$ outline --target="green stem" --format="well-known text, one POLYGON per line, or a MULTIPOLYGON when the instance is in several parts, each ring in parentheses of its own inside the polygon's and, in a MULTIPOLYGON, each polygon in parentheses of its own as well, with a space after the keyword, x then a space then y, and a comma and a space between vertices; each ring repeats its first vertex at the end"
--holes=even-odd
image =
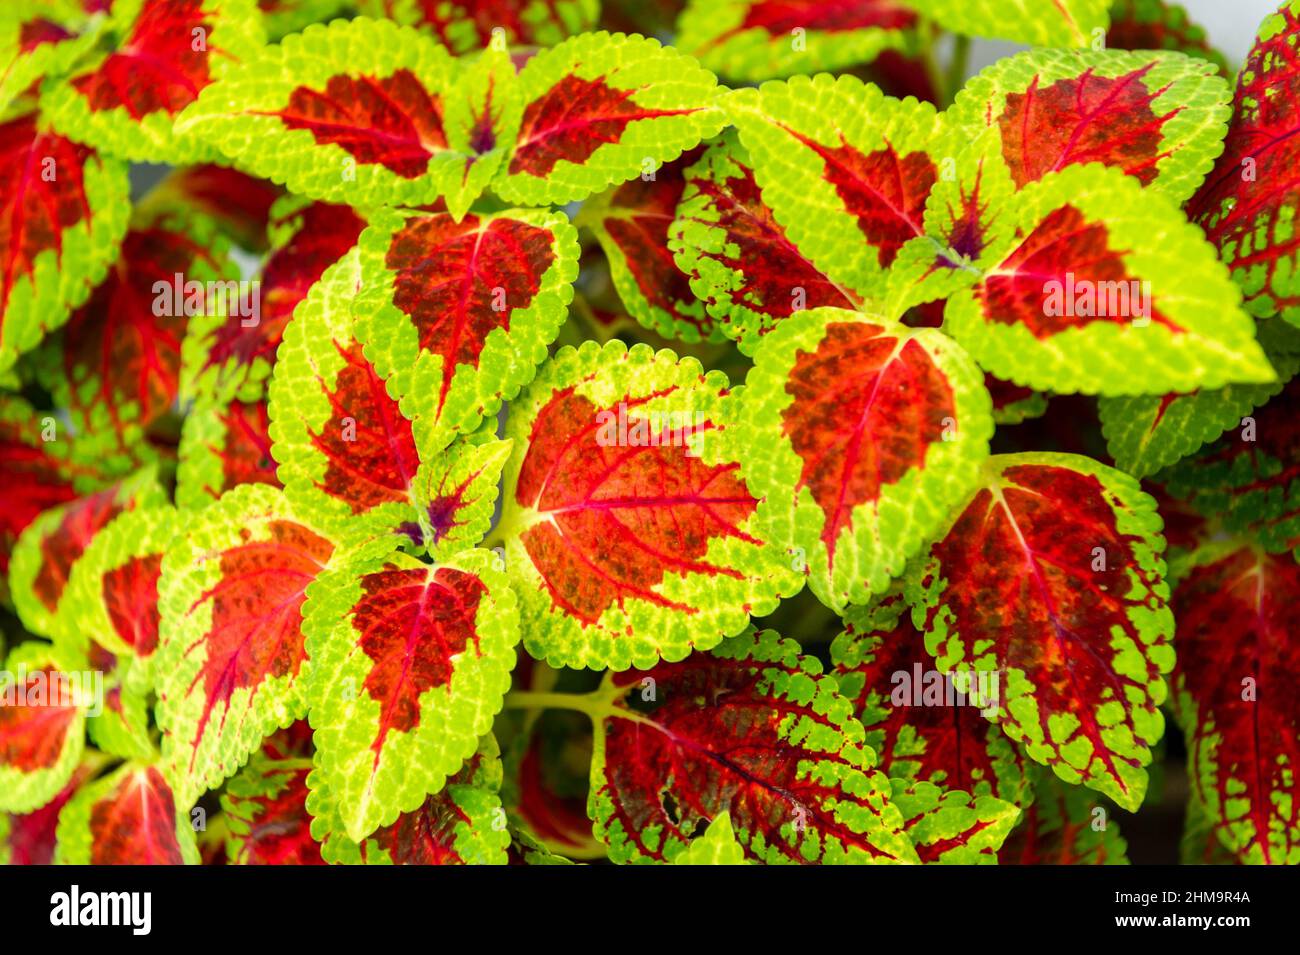
POLYGON ((971 46, 971 38, 964 35, 956 35, 950 60, 947 71, 945 86, 942 92, 947 104, 951 104, 964 84, 968 65, 971 46))
POLYGON ((565 709, 584 713, 598 726, 605 718, 612 717, 627 719, 635 722, 654 723, 644 715, 616 705, 615 701, 630 691, 630 687, 612 688, 603 686, 598 690, 584 694, 575 694, 559 692, 511 691, 505 696, 504 707, 512 709, 565 709))

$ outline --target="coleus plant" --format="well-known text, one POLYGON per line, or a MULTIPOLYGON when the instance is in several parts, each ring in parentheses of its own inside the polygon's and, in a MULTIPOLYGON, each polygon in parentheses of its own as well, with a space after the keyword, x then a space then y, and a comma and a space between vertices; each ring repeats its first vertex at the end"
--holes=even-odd
POLYGON ((683 863, 1111 864, 1125 862, 1185 748, 1192 792, 1181 854, 1187 862, 1300 863, 1295 768, 1300 465, 1294 165, 1300 1, 1282 4, 1237 75, 1180 8, 1159 0, 895 0, 674 2, 313 0, 56 0, 0 14, 0 449, 7 491, 0 512, 6 656, 0 684, 0 859, 19 863, 454 864, 683 863), (1030 45, 963 82, 969 37, 992 35, 1030 45), (143 195, 132 162, 176 167, 143 195))

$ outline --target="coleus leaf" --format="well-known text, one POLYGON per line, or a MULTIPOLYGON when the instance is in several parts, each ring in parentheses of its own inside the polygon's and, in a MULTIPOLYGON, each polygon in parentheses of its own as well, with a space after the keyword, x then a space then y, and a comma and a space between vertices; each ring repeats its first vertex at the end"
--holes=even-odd
POLYGON ((378 211, 360 241, 361 286, 355 297, 356 334, 366 347, 366 355, 414 425, 415 442, 422 455, 432 454, 460 435, 471 432, 532 377, 563 322, 577 272, 577 235, 562 211, 514 210, 455 219, 448 212, 378 211))
POLYGON ((393 825, 401 814, 414 811, 476 752, 480 736, 489 730, 510 683, 519 633, 514 597, 491 552, 471 549, 429 565, 399 551, 342 565, 324 574, 303 625, 313 672, 307 694, 317 748, 317 772, 333 798, 335 816, 351 840, 359 843, 378 828, 393 825))
POLYGON ((755 513, 758 502, 740 480, 735 407, 722 372, 704 373, 697 361, 614 341, 562 349, 511 407, 505 434, 515 442, 507 469, 499 534, 505 541, 507 571, 519 597, 525 649, 554 666, 627 668, 652 666, 657 659, 679 660, 694 648, 707 649, 775 607, 779 597, 798 588, 788 557, 764 540, 755 513))
POLYGON ((1204 230, 1244 292, 1250 313, 1262 317, 1280 313, 1294 324, 1300 325, 1300 289, 1296 278, 1300 247, 1293 225, 1300 202, 1300 187, 1292 132, 1300 120, 1300 102, 1293 93, 1300 81, 1300 64, 1293 53, 1300 33, 1300 2, 1289 0, 1263 22, 1255 45, 1238 75, 1233 115, 1224 150, 1207 181, 1188 206, 1188 212, 1204 230))
POLYGON ((1003 865, 1128 865, 1127 845, 1106 805, 1089 789, 1064 783, 1051 773, 1036 769, 1033 774, 1034 802, 1024 809, 1022 820, 1006 840, 999 852, 999 863, 1003 865))
POLYGON ((1179 861, 1181 865, 1238 865, 1237 858, 1219 839, 1214 822, 1198 795, 1193 791, 1188 797, 1184 820, 1184 827, 1179 848, 1179 861))
POLYGON ((1200 233, 1175 206, 1117 170, 1093 164, 1050 173, 1018 192, 1011 215, 1015 234, 974 288, 955 293, 946 306, 944 328, 991 374, 1031 388, 1114 396, 1218 388, 1230 383, 1260 384, 1275 380, 1275 374, 1255 339, 1253 323, 1240 307, 1240 293, 1200 233), (1156 246, 1148 238, 1158 232, 1164 238, 1156 246))
POLYGON ((724 336, 735 341, 743 354, 752 356, 762 335, 797 311, 827 306, 853 308, 860 304, 856 295, 827 278, 799 251, 764 202, 749 157, 734 132, 729 131, 685 171, 685 184, 667 240, 680 274, 688 277, 691 290, 698 296, 724 336))
POLYGON ((96 42, 97 32, 93 23, 62 23, 50 16, 52 11, 10 8, 0 13, 0 110, 6 109, 17 97, 36 92, 42 79, 48 76, 59 76, 71 68, 96 42))
POLYGON ((679 268, 670 249, 669 233, 686 185, 684 171, 700 154, 694 150, 671 162, 646 173, 585 202, 574 224, 588 229, 595 235, 609 263, 610 274, 625 309, 643 326, 666 337, 692 342, 722 339, 705 312, 705 305, 695 297, 687 276, 679 268))
POLYGON ((115 257, 127 226, 130 206, 126 164, 117 158, 106 158, 55 133, 33 112, 0 122, 0 232, 0 375, 10 369, 19 355, 32 349, 44 334, 65 323, 72 309, 84 303, 115 257))
POLYGON ((995 724, 986 719, 973 699, 956 696, 956 682, 952 676, 938 673, 933 659, 925 650, 923 634, 912 623, 907 605, 898 593, 891 593, 875 605, 850 607, 845 617, 846 629, 831 644, 830 658, 841 694, 853 701, 855 715, 866 730, 865 743, 878 755, 880 767, 897 786, 919 781, 975 797, 991 796, 1015 805, 1025 805, 1031 800, 1024 757, 995 724))
POLYGON ((723 0, 691 0, 678 22, 677 46, 701 60, 704 66, 732 80, 757 81, 805 73, 834 72, 871 61, 886 50, 914 48, 918 16, 900 0, 723 0))
POLYGON ((191 313, 211 309, 212 301, 194 302, 187 297, 191 286, 205 290, 238 280, 239 271, 215 225, 199 216, 173 213, 136 221, 124 239, 120 257, 88 302, 73 314, 59 336, 61 361, 42 377, 57 404, 66 408, 79 437, 79 452, 92 456, 112 469, 124 470, 152 457, 144 439, 150 426, 171 411, 180 392, 182 347, 191 313))
POLYGON ((349 7, 356 6, 349 0, 257 0, 268 39, 272 42, 277 42, 287 35, 298 32, 315 23, 325 22, 346 13, 349 7))
POLYGON ((998 851, 1022 814, 1017 806, 988 795, 974 796, 964 791, 947 789, 926 782, 891 780, 892 801, 904 819, 904 830, 923 864, 998 864, 998 851))
POLYGON ((1229 78, 1231 71, 1224 55, 1210 45, 1204 29, 1190 19, 1186 10, 1180 5, 1162 0, 1113 0, 1110 12, 1110 25, 1106 35, 1106 46, 1113 49, 1136 50, 1170 50, 1207 60, 1215 66, 1220 75, 1229 78))
POLYGON ((1168 493, 1186 502, 1196 513, 1218 520, 1227 531, 1248 536, 1269 552, 1288 551, 1300 545, 1300 484, 1296 480, 1300 470, 1300 441, 1296 439, 1297 409, 1300 404, 1300 379, 1292 379, 1278 395, 1253 413, 1236 422, 1216 440, 1158 475, 1168 493))
POLYGON ((1109 0, 1052 0, 1051 4, 1036 3, 1031 0, 902 0, 906 5, 912 7, 944 28, 965 35, 1009 40, 1037 46, 1072 47, 1088 46, 1098 37, 1104 37, 1108 21, 1109 0))
POLYGON ((195 834, 186 811, 157 766, 140 763, 128 763, 113 773, 83 787, 69 802, 60 814, 56 863, 72 865, 198 865, 199 857, 195 834))
POLYGON ((145 695, 145 691, 125 682, 133 667, 133 662, 122 661, 113 677, 114 685, 105 691, 102 713, 87 718, 87 737, 100 752, 119 758, 151 761, 157 758, 157 749, 150 734, 149 701, 145 695))
POLYGON ((719 106, 716 78, 691 59, 646 37, 601 32, 584 34, 534 56, 518 75, 525 104, 513 155, 492 186, 506 201, 528 205, 557 204, 575 201, 672 159, 722 130, 727 119, 719 106))
POLYGON ((886 274, 904 244, 922 234, 926 199, 939 177, 938 159, 929 153, 944 132, 932 104, 887 98, 879 89, 852 76, 817 75, 735 92, 730 99, 731 114, 749 158, 762 196, 790 240, 819 271, 866 299, 883 294, 886 274))
POLYGON ((161 206, 181 205, 193 209, 212 221, 241 248, 253 252, 261 252, 266 249, 268 238, 267 233, 273 205, 283 194, 283 190, 271 183, 226 166, 207 163, 176 168, 147 194, 141 206, 148 207, 156 203, 161 206))
POLYGON ((1048 397, 1040 392, 986 375, 985 383, 993 403, 993 418, 996 425, 1001 426, 1017 425, 1026 421, 1043 416, 1048 410, 1048 397))
POLYGON ((917 620, 924 613, 927 651, 981 703, 997 709, 991 718, 1034 759, 1071 784, 1083 783, 1135 811, 1146 793, 1150 747, 1163 735, 1164 721, 1158 708, 1166 696, 1165 676, 1175 663, 1160 523, 1155 504, 1130 477, 1082 456, 1044 453, 994 456, 987 461, 979 489, 916 574, 917 620), (1000 687, 992 693, 980 685, 981 674, 998 670, 1000 687))
MULTIPOLYGON (((429 203, 441 195, 457 198, 451 210, 459 216, 476 196, 462 190, 481 154, 492 157, 493 170, 504 155, 496 152, 497 144, 514 138, 508 120, 518 112, 496 110, 512 98, 513 70, 499 70, 484 112, 488 91, 475 84, 461 88, 462 70, 444 47, 390 21, 361 18, 312 26, 262 50, 242 70, 207 90, 177 124, 188 134, 212 139, 237 166, 263 178, 285 183, 291 192, 317 199, 361 207, 429 203)), ((487 178, 476 173, 472 179, 480 192, 487 178)))
POLYGON ((244 483, 262 483, 280 487, 269 431, 270 420, 267 401, 242 402, 236 399, 223 403, 201 398, 191 409, 182 425, 176 488, 176 503, 181 510, 197 510, 216 500, 227 490, 244 483))
POLYGON ((86 713, 95 706, 93 681, 89 673, 79 673, 49 644, 27 642, 11 650, 0 678, 0 787, 0 812, 28 813, 46 804, 68 784, 81 760, 84 747, 86 713))
POLYGON ((322 865, 321 847, 311 835, 312 818, 306 808, 309 793, 307 781, 311 768, 311 733, 306 723, 297 723, 271 737, 224 789, 220 801, 229 832, 226 845, 228 861, 232 864, 250 865, 322 865))
POLYGON ((973 137, 987 133, 992 139, 991 149, 1003 158, 1017 188, 1072 165, 1097 162, 1119 169, 1179 204, 1192 196, 1214 166, 1230 116, 1231 88, 1210 63, 1177 53, 1106 50, 1034 50, 1001 60, 968 82, 946 117, 973 137))
POLYGON ((744 852, 744 848, 739 841, 730 820, 729 813, 724 811, 713 819, 708 825, 703 834, 691 841, 689 845, 675 857, 674 863, 680 865, 742 865, 749 864, 744 852))
POLYGON ((860 724, 816 659, 800 655, 798 645, 772 632, 748 630, 705 653, 695 653, 683 661, 614 675, 601 692, 608 702, 597 713, 588 811, 614 862, 674 861, 715 818, 727 812, 748 858, 769 863, 916 862, 916 852, 901 831, 902 818, 890 801, 889 780, 876 770, 860 724), (635 693, 654 707, 629 708, 625 698, 635 693))
POLYGON ((297 196, 286 196, 275 203, 270 212, 269 231, 271 250, 263 263, 260 280, 248 287, 240 286, 238 307, 233 307, 228 293, 221 308, 210 308, 192 322, 183 349, 183 394, 221 403, 234 398, 250 403, 262 399, 286 325, 327 268, 354 248, 367 222, 349 206, 309 201, 297 196))
POLYGON ((1295 769, 1300 728, 1300 712, 1290 688, 1300 676, 1300 654, 1297 642, 1297 610, 1300 605, 1300 566, 1288 555, 1275 557, 1244 541, 1220 540, 1206 545, 1189 556, 1174 594, 1179 658, 1173 677, 1175 712, 1187 738, 1191 781, 1222 843, 1247 864, 1297 864, 1300 860, 1300 809, 1295 800, 1295 769))
POLYGON ((317 771, 309 777, 308 809, 313 816, 312 835, 323 843, 322 855, 329 863, 420 865, 506 864, 510 837, 506 815, 498 794, 503 774, 496 741, 490 734, 481 741, 479 749, 451 779, 416 808, 357 843, 347 838, 334 796, 317 771))
POLYGON ((91 641, 114 655, 131 659, 127 679, 137 691, 151 688, 152 662, 160 641, 160 620, 158 587, 164 550, 181 528, 175 509, 163 503, 153 503, 120 513, 96 534, 74 565, 59 608, 57 641, 84 656, 91 654, 91 641))
POLYGON ((261 484, 245 484, 228 491, 220 500, 195 514, 164 556, 159 587, 163 639, 157 655, 158 696, 157 719, 163 734, 164 768, 182 803, 191 805, 197 795, 231 775, 269 732, 305 715, 305 693, 300 676, 307 653, 301 627, 308 587, 332 561, 340 544, 307 515, 298 513, 280 491, 261 484))
POLYGON ((261 20, 252 0, 117 0, 113 7, 108 31, 118 42, 65 79, 42 92, 41 105, 56 129, 75 139, 129 160, 177 163, 210 158, 213 147, 204 135, 178 128, 174 121, 206 88, 225 77, 241 74, 264 39, 261 20))
POLYGON ((843 309, 821 308, 785 320, 761 342, 742 400, 741 447, 766 449, 762 455, 741 462, 746 484, 762 502, 759 517, 775 542, 789 551, 797 568, 806 568, 814 594, 834 609, 884 592, 889 580, 901 574, 908 559, 940 531, 952 508, 964 501, 974 485, 992 432, 989 400, 978 369, 958 346, 935 329, 913 329, 843 309))
POLYGON ((529 711, 522 711, 523 723, 504 759, 503 802, 509 814, 515 842, 522 844, 526 857, 539 845, 548 854, 561 853, 561 859, 606 859, 605 846, 593 837, 591 822, 587 814, 587 796, 591 729, 583 715, 575 711, 549 710, 536 715, 529 711))
POLYGON ((70 781, 56 795, 43 805, 29 813, 11 815, 0 813, 0 865, 52 865, 56 846, 56 829, 61 810, 82 785, 102 769, 106 759, 90 750, 74 772, 70 781))
POLYGON ((161 505, 165 499, 153 471, 148 469, 106 488, 44 512, 26 528, 15 547, 10 566, 10 582, 15 608, 27 629, 34 633, 53 637, 60 632, 57 618, 66 587, 77 562, 94 538, 118 515, 135 509, 161 505))
POLYGON ((1243 418, 1281 392, 1285 384, 1300 371, 1300 342, 1295 328, 1275 318, 1259 322, 1258 335, 1278 374, 1279 382, 1259 385, 1230 385, 1219 390, 1166 395, 1119 398, 1102 398, 1099 402, 1099 414, 1108 449, 1120 468, 1140 478, 1149 476, 1195 452, 1231 428, 1242 424, 1243 418))
POLYGON ((357 6, 365 16, 386 16, 402 24, 414 26, 430 33, 455 54, 465 54, 497 44, 546 47, 593 28, 599 16, 601 0, 420 0, 358 0, 357 6))

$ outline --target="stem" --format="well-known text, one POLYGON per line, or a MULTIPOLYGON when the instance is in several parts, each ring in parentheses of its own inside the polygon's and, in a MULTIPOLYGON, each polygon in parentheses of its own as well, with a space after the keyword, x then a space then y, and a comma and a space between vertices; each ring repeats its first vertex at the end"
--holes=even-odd
POLYGON ((956 35, 950 60, 947 71, 945 86, 943 93, 946 104, 951 104, 964 84, 971 47, 971 38, 964 35, 956 35))
POLYGON ((611 688, 602 686, 599 690, 584 694, 575 694, 559 692, 511 691, 505 696, 504 707, 512 709, 565 709, 584 713, 598 726, 607 716, 652 724, 652 720, 642 714, 615 705, 615 701, 630 691, 630 687, 611 688))

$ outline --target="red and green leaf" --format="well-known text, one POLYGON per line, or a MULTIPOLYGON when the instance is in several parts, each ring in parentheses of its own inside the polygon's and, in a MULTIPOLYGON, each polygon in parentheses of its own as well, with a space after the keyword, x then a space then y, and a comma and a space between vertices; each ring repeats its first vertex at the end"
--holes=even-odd
POLYGON ((1231 72, 1227 60, 1222 53, 1210 45, 1204 29, 1190 19, 1186 10, 1180 5, 1163 0, 1113 0, 1110 13, 1110 24, 1105 40, 1107 48, 1136 51, 1161 50, 1178 52, 1210 62, 1225 79, 1230 78, 1231 72))
POLYGON ((705 374, 697 361, 614 341, 602 347, 593 342, 561 350, 511 408, 505 435, 515 442, 506 473, 502 519, 496 533, 505 541, 507 571, 519 597, 525 649, 555 666, 628 668, 684 658, 693 648, 706 649, 744 628, 750 615, 762 616, 799 585, 786 557, 763 538, 756 516, 758 502, 740 479, 735 407, 722 372, 705 374))
POLYGON ((334 796, 318 770, 309 777, 310 794, 307 806, 314 817, 312 834, 323 843, 323 856, 329 863, 387 865, 505 865, 510 838, 506 816, 498 794, 503 774, 496 741, 490 734, 481 741, 478 752, 438 791, 427 796, 415 810, 407 812, 358 843, 349 839, 334 796))
POLYGON ((669 233, 685 188, 684 170, 700 156, 695 149, 672 162, 642 174, 586 202, 574 223, 593 232, 608 260, 611 277, 624 307, 641 325, 665 337, 691 342, 721 339, 701 302, 696 297, 686 274, 677 266, 670 248, 669 233))
POLYGON ((490 551, 468 550, 429 565, 399 551, 339 566, 322 576, 318 595, 303 623, 313 673, 307 694, 317 746, 317 771, 332 797, 335 816, 352 842, 361 842, 377 829, 394 824, 402 813, 413 812, 476 752, 480 736, 489 730, 510 683, 519 631, 514 598, 490 551))
POLYGON ((1036 769, 1033 775, 1034 801, 1024 811, 1021 821, 999 850, 999 864, 1004 865, 1128 865, 1127 845, 1111 813, 1111 807, 1089 789, 1064 783, 1051 773, 1036 769))
POLYGON ((971 36, 1008 40, 1031 45, 1058 47, 1085 47, 1104 37, 1108 21, 1109 0, 1055 0, 1033 3, 1022 0, 902 0, 906 4, 947 30, 971 36))
POLYGON ((1233 115, 1224 150, 1210 176, 1187 210, 1203 229, 1243 290, 1250 313, 1262 317, 1280 313, 1289 321, 1300 326, 1300 240, 1294 225, 1300 202, 1300 164, 1297 160, 1294 132, 1300 122, 1300 61, 1294 53, 1300 40, 1300 0, 1289 0, 1263 21, 1256 44, 1238 76, 1233 115))
POLYGON ((0 812, 0 865, 50 865, 53 861, 57 843, 56 834, 59 815, 65 805, 84 783, 93 777, 103 767, 104 759, 92 751, 87 753, 73 774, 71 781, 46 803, 28 813, 8 815, 0 812))
POLYGON ((1283 865, 1300 863, 1300 810, 1295 801, 1295 766, 1300 754, 1300 711, 1291 688, 1300 677, 1300 642, 1296 637, 1300 600, 1300 566, 1288 555, 1272 556, 1240 540, 1213 542, 1193 553, 1182 568, 1173 601, 1178 623, 1179 662, 1173 676, 1175 713, 1186 735, 1192 784, 1220 841, 1244 863, 1283 865))
POLYGON ((558 204, 581 199, 616 183, 626 181, 690 149, 722 130, 726 119, 719 105, 716 78, 691 59, 651 38, 602 33, 584 34, 534 56, 518 75, 525 105, 513 154, 494 184, 494 190, 507 201, 531 205, 558 204))
POLYGON ((998 853, 1022 813, 1018 806, 987 795, 977 796, 958 790, 946 789, 927 782, 891 780, 892 801, 904 819, 904 831, 923 864, 968 865, 998 863, 998 853))
POLYGON ((97 38, 97 23, 82 20, 62 22, 56 11, 34 9, 29 5, 25 9, 15 6, 0 12, 0 110, 6 110, 18 96, 35 96, 43 79, 64 74, 92 48, 97 38))
POLYGON ((678 23, 677 45, 700 60, 704 66, 731 80, 754 82, 805 73, 836 72, 875 60, 881 53, 891 50, 912 50, 917 44, 918 15, 900 0, 691 0, 678 23))
POLYGON ((30 642, 13 648, 0 675, 0 812, 29 813, 46 804, 68 785, 80 761, 84 749, 86 712, 95 705, 89 674, 78 672, 49 644, 30 642))
POLYGON ((860 303, 856 295, 823 275, 790 240, 760 192, 749 157, 733 132, 706 148, 705 153, 685 171, 685 184, 667 238, 680 275, 684 275, 723 335, 735 341, 743 354, 752 355, 763 335, 796 312, 826 306, 854 309, 860 303))
POLYGON ((229 491, 217 502, 195 514, 164 556, 159 587, 163 639, 157 655, 158 695, 157 720, 163 732, 163 755, 169 780, 185 804, 234 773, 267 734, 306 714, 303 668, 307 658, 302 624, 308 587, 333 560, 339 543, 307 516, 297 513, 281 492, 262 484, 246 484, 229 491))
POLYGON ((78 561, 97 535, 118 515, 139 508, 149 508, 163 504, 164 496, 153 471, 147 470, 108 487, 45 511, 25 529, 14 550, 9 577, 15 608, 27 629, 33 633, 53 637, 61 631, 58 618, 66 588, 78 561))
POLYGON ((198 164, 175 169, 147 194, 142 203, 143 208, 182 206, 193 210, 215 224, 234 244, 247 251, 262 252, 266 250, 273 203, 284 194, 282 189, 267 181, 253 177, 232 168, 215 164, 198 164))
POLYGON ((198 865, 199 857, 195 834, 185 806, 180 804, 158 766, 129 762, 116 772, 83 787, 69 802, 60 814, 56 863, 75 865, 198 865))
POLYGON ((1215 164, 1230 115, 1231 88, 1210 62, 1175 53, 1104 50, 1036 50, 998 61, 966 84, 949 115, 953 123, 974 138, 988 131, 1017 188, 1074 164, 1099 163, 1116 168, 1180 203, 1192 196, 1215 164))
POLYGON ((989 401, 979 370, 958 346, 935 329, 913 329, 843 309, 821 308, 783 321, 761 344, 742 399, 741 446, 766 450, 741 462, 745 482, 761 503, 758 513, 774 542, 789 552, 794 566, 807 572, 815 595, 833 609, 883 593, 891 579, 902 573, 908 559, 933 537, 973 488, 993 430, 989 401))
POLYGON ((37 113, 26 113, 0 123, 0 374, 8 371, 20 355, 34 348, 44 334, 64 324, 73 309, 85 302, 116 256, 127 227, 130 206, 126 164, 117 158, 106 158, 51 131, 37 113))
POLYGON ((176 128, 177 117, 200 96, 202 91, 225 77, 239 75, 264 40, 261 22, 252 0, 116 0, 105 32, 116 41, 70 76, 42 92, 42 109, 61 132, 112 154, 132 160, 175 163, 209 158, 214 150, 206 137, 176 128))
POLYGON ((220 404, 202 398, 191 408, 182 426, 176 489, 176 503, 181 510, 197 510, 211 503, 232 488, 245 483, 261 483, 282 487, 272 453, 268 405, 265 399, 247 403, 236 399, 220 404))
POLYGON ((629 671, 610 678, 600 693, 604 706, 593 713, 596 724, 588 811, 614 862, 672 862, 717 817, 727 812, 748 858, 765 863, 827 864, 916 862, 916 852, 902 830, 902 817, 891 802, 889 781, 877 769, 849 701, 837 692, 834 679, 823 675, 818 660, 800 655, 798 645, 770 631, 750 630, 704 653, 642 671, 629 671), (652 706, 629 707, 626 699, 635 694, 652 706))
POLYGON ((270 251, 263 264, 259 280, 240 290, 239 308, 209 309, 192 324, 184 346, 183 393, 209 401, 223 402, 235 398, 252 404, 263 397, 287 323, 328 268, 354 248, 367 222, 349 206, 309 201, 297 196, 285 196, 272 207, 269 216, 270 251))
POLYGON ((1159 709, 1174 658, 1160 519, 1154 503, 1129 476, 1074 454, 1024 454, 993 457, 987 462, 979 489, 916 573, 919 621, 924 614, 927 649, 961 687, 973 693, 996 672, 1000 686, 977 700, 997 712, 989 717, 1034 760, 1051 768, 1062 780, 1096 789, 1133 811, 1145 797, 1152 745, 1162 737, 1165 723, 1159 709))
POLYGON ((311 732, 306 723, 300 722, 272 737, 226 786, 220 799, 228 831, 226 847, 228 863, 239 865, 322 865, 321 845, 311 836, 312 818, 307 809, 309 792, 307 782, 311 767, 311 732), (300 745, 289 747, 281 745, 282 740, 301 741, 300 745))
POLYGON ((734 93, 729 104, 763 199, 793 245, 824 275, 865 299, 884 295, 886 275, 904 245, 924 233, 925 202, 939 177, 939 157, 932 152, 944 132, 934 106, 912 100, 893 100, 855 77, 823 74, 813 78, 800 77, 734 93))
POLYGON ((404 25, 411 25, 431 34, 442 44, 458 55, 470 53, 497 45, 546 47, 592 29, 596 24, 600 8, 599 0, 359 0, 358 7, 367 16, 386 16, 404 25))
POLYGON ((416 446, 424 456, 437 452, 458 436, 472 432, 531 379, 564 320, 577 272, 578 245, 575 232, 562 212, 514 210, 455 219, 446 212, 400 212, 393 210, 378 213, 360 241, 360 288, 354 299, 355 331, 375 369, 412 423, 416 446))
POLYGON ((1117 170, 1094 164, 1051 173, 1017 193, 1011 215, 1013 233, 974 287, 957 293, 947 303, 944 328, 990 373, 1019 385, 1044 390, 1116 396, 1218 388, 1231 383, 1263 384, 1277 377, 1255 338, 1253 321, 1240 307, 1240 293, 1198 229, 1168 201, 1117 170), (1153 245, 1149 236, 1159 233, 1163 241, 1153 245))

